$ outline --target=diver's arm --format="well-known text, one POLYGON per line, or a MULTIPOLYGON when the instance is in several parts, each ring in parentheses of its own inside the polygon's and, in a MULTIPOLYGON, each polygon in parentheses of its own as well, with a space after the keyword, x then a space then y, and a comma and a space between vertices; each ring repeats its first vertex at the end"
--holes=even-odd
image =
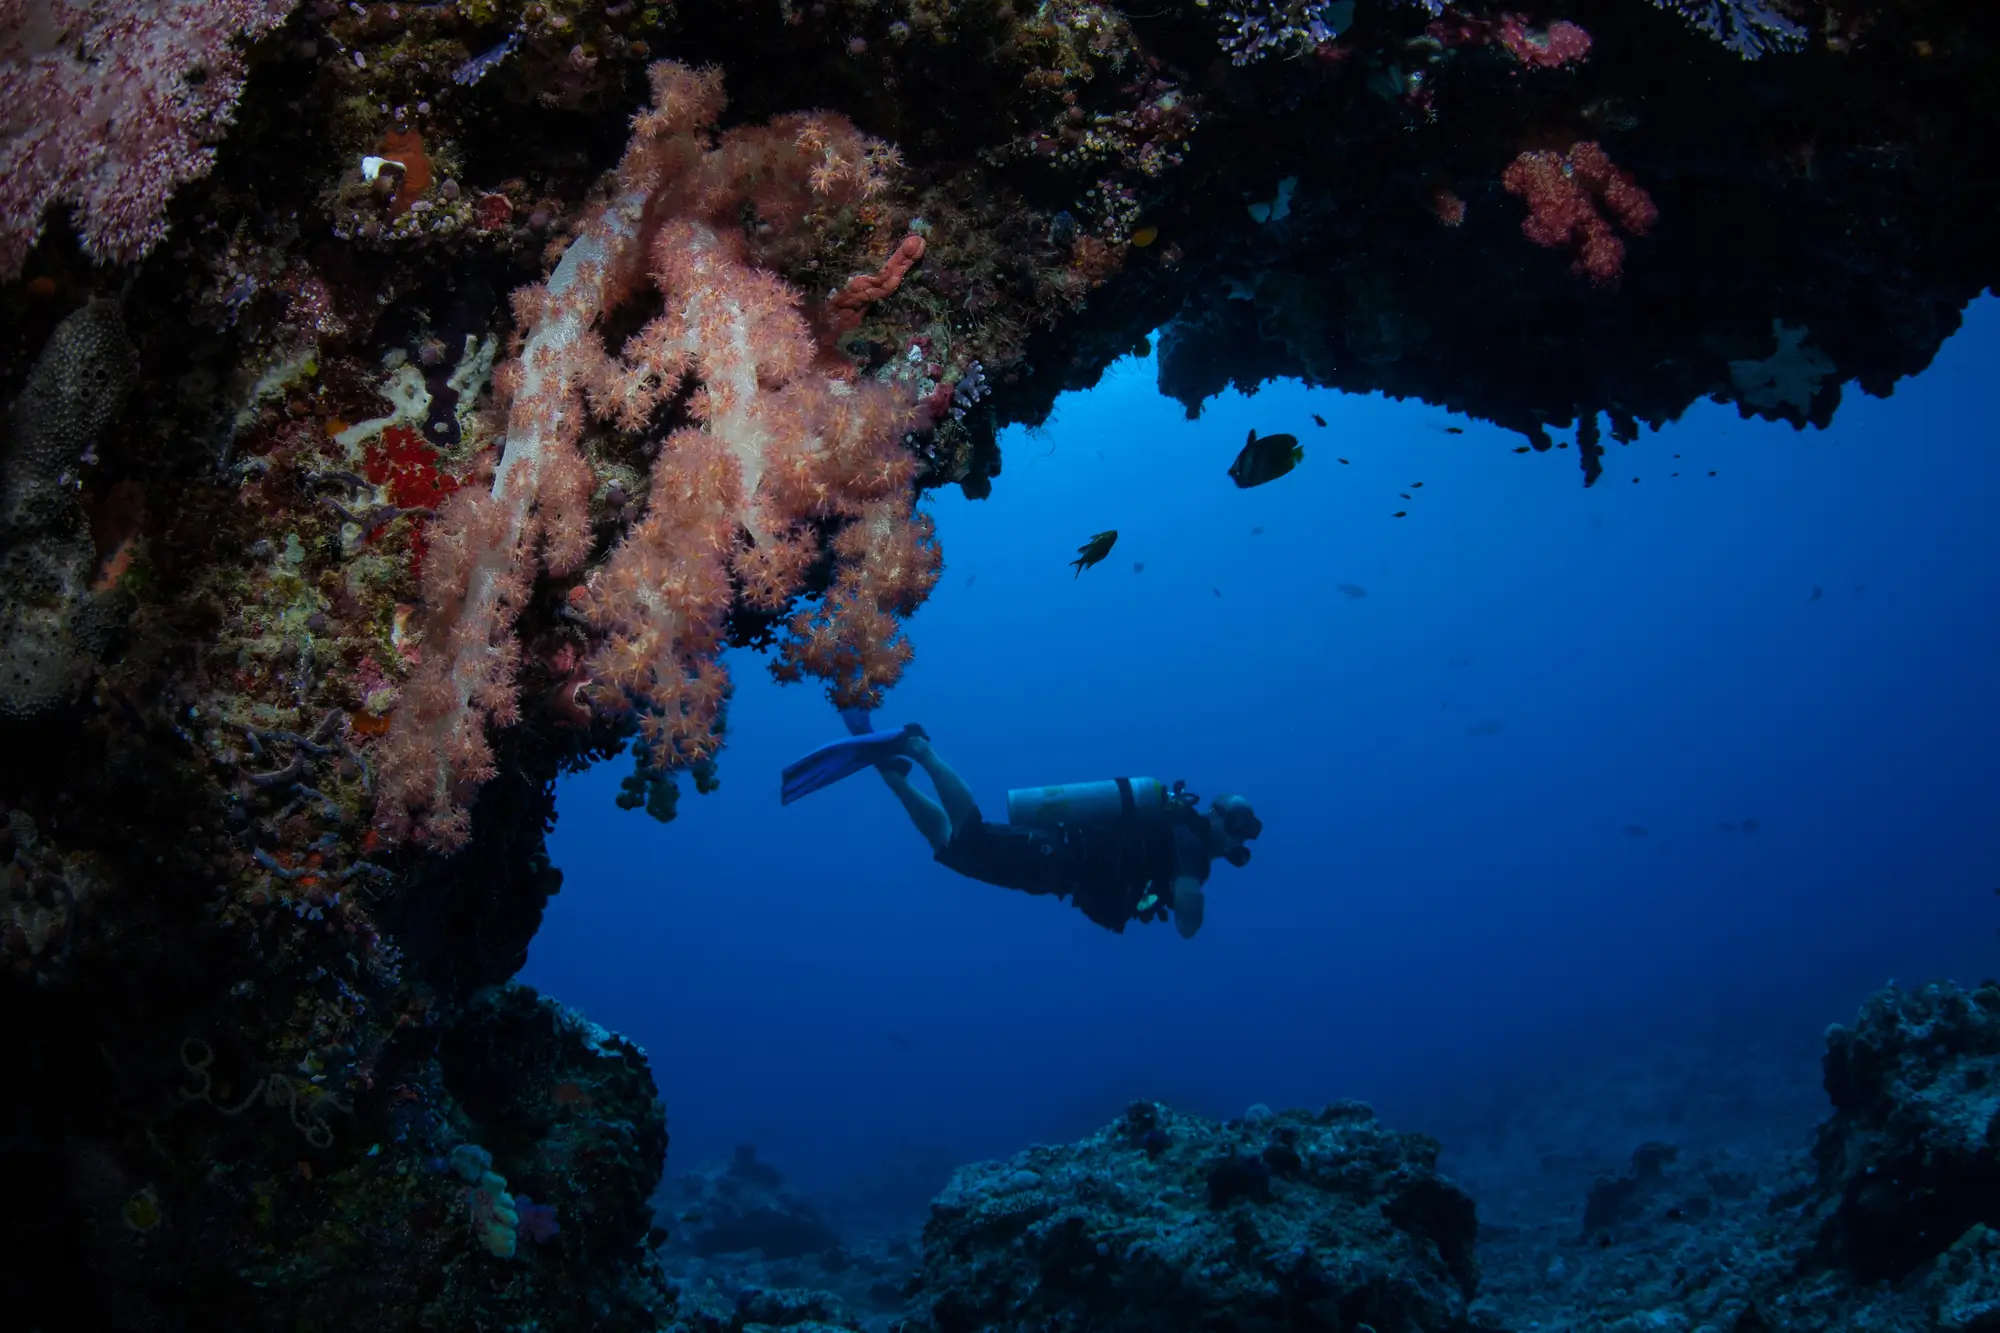
POLYGON ((1175 879, 1172 886, 1174 919, 1177 931, 1184 938, 1192 938, 1201 926, 1205 909, 1205 896, 1201 881, 1193 877, 1183 876, 1175 879))

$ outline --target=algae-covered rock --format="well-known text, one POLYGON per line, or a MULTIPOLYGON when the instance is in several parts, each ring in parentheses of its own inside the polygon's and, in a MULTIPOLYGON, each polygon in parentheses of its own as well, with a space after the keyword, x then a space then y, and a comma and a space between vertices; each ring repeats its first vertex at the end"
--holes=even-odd
POLYGON ((1950 1247, 1976 1222, 2000 1227, 2000 986, 1989 982, 1969 992, 1943 982, 1912 990, 1889 987, 1869 998, 1853 1027, 1830 1028, 1824 1060, 1825 1085, 1836 1112, 1820 1129, 1814 1151, 1820 1187, 1834 1202, 1820 1233, 1821 1250, 1864 1280, 1897 1279, 1950 1247))
POLYGON ((1468 1305, 1479 1280, 1472 1250, 1477 1231, 1473 1200, 1435 1170, 1438 1145, 1424 1136, 1384 1130, 1365 1106, 1341 1102, 1316 1113, 1289 1111, 1258 1120, 1220 1123, 1141 1101, 1119 1121, 1075 1145, 1033 1148, 1006 1161, 963 1167, 935 1202, 925 1231, 924 1312, 915 1326, 940 1333, 1057 1329, 1177 1331, 1372 1327, 1424 1333, 1469 1329, 1468 1305))

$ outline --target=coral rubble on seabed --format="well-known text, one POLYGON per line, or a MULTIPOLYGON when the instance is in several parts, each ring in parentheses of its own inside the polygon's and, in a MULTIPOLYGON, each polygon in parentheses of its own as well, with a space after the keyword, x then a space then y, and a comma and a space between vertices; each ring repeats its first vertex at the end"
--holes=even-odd
MULTIPOLYGON (((1518 1119, 1543 1160, 1483 1191, 1476 1223, 1471 1196, 1435 1170, 1433 1141, 1384 1129, 1358 1104, 1274 1113, 1259 1105, 1224 1123, 1143 1102, 1090 1138, 959 1169, 932 1204, 915 1272, 908 1247, 869 1240, 851 1250, 817 1241, 793 1253, 799 1223, 770 1216, 775 1184, 744 1192, 743 1177, 769 1171, 751 1155, 677 1194, 663 1225, 692 1221, 662 1255, 684 1291, 683 1328, 726 1329, 736 1309, 784 1326, 804 1320, 877 1333, 941 1333, 956 1329, 1401 1329, 1424 1333, 1549 1330, 1571 1333, 1843 1333, 1978 1333, 2000 1326, 2000 1196, 1985 1185, 1996 1165, 1994 1068, 2000 1063, 2000 985, 1965 991, 1940 985, 1871 996, 1853 1027, 1830 1030, 1824 1067, 1832 1111, 1813 1136, 1791 1123, 1796 1148, 1779 1147, 1745 1119, 1740 1085, 1699 1126, 1654 1105, 1651 1117, 1682 1119, 1700 1143, 1641 1142, 1627 1165, 1583 1189, 1570 1168, 1580 1126, 1601 1135, 1631 1112, 1582 1071, 1542 1104, 1529 1096, 1488 1122, 1518 1119), (724 1263, 735 1247, 705 1244, 712 1213, 732 1229, 761 1212, 760 1257, 724 1263)), ((1633 1085, 1634 1096, 1686 1100, 1671 1074, 1649 1069, 1633 1085)), ((1717 1082, 1713 1060, 1698 1066, 1701 1085, 1717 1082)))

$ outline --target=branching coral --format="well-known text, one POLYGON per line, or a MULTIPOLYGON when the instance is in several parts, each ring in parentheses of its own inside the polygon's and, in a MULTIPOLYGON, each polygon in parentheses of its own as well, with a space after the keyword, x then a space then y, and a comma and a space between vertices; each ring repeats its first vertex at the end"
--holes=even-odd
POLYGON ((429 622, 422 658, 382 753, 384 808, 449 847, 466 836, 466 802, 494 768, 484 729, 516 721, 514 621, 540 569, 557 578, 576 574, 590 553, 586 506, 594 481, 578 447, 590 420, 640 433, 669 408, 688 418, 658 448, 647 509, 606 561, 570 592, 569 606, 594 634, 586 694, 604 715, 637 720, 644 764, 661 773, 711 757, 730 681, 717 656, 736 599, 766 613, 784 610, 822 554, 820 533, 833 530, 834 588, 810 649, 788 654, 779 674, 826 676, 841 700, 877 697, 908 658, 894 622, 926 597, 939 569, 929 530, 910 516, 915 463, 901 444, 914 407, 901 389, 852 380, 846 364, 823 356, 801 309, 803 297, 759 261, 804 239, 818 220, 883 190, 895 154, 833 114, 801 113, 709 137, 723 103, 720 75, 665 61, 652 68, 653 105, 637 117, 612 200, 584 225, 546 284, 516 293, 515 310, 525 332, 520 356, 495 377, 509 404, 505 453, 489 485, 462 488, 440 510, 424 575, 429 622), (651 280, 663 309, 613 355, 595 329, 600 320, 651 280))

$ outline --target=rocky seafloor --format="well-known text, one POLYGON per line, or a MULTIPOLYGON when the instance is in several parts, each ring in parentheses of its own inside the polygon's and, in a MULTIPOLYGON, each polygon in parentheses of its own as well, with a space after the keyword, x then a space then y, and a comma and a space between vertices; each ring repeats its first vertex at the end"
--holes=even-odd
POLYGON ((1817 1126, 1784 1134, 1771 1112, 1797 1103, 1778 1075, 1744 1069, 1585 1071, 1485 1120, 1462 1149, 1443 1156, 1437 1138, 1390 1128, 1359 1102, 1211 1120, 1142 1100, 1092 1136, 957 1169, 919 1228, 843 1235, 829 1209, 786 1190, 779 1172, 746 1145, 733 1160, 672 1177, 657 1195, 662 1267, 678 1290, 677 1329, 783 1328, 952 1333, 974 1330, 1351 1330, 1355 1333, 1832 1333, 1982 1333, 2000 1326, 2000 985, 1885 988, 1826 1036, 1822 1084, 1832 1109, 1817 1126), (1639 1122, 1683 1131, 1634 1143, 1622 1162, 1603 1162, 1594 1149, 1639 1122))

